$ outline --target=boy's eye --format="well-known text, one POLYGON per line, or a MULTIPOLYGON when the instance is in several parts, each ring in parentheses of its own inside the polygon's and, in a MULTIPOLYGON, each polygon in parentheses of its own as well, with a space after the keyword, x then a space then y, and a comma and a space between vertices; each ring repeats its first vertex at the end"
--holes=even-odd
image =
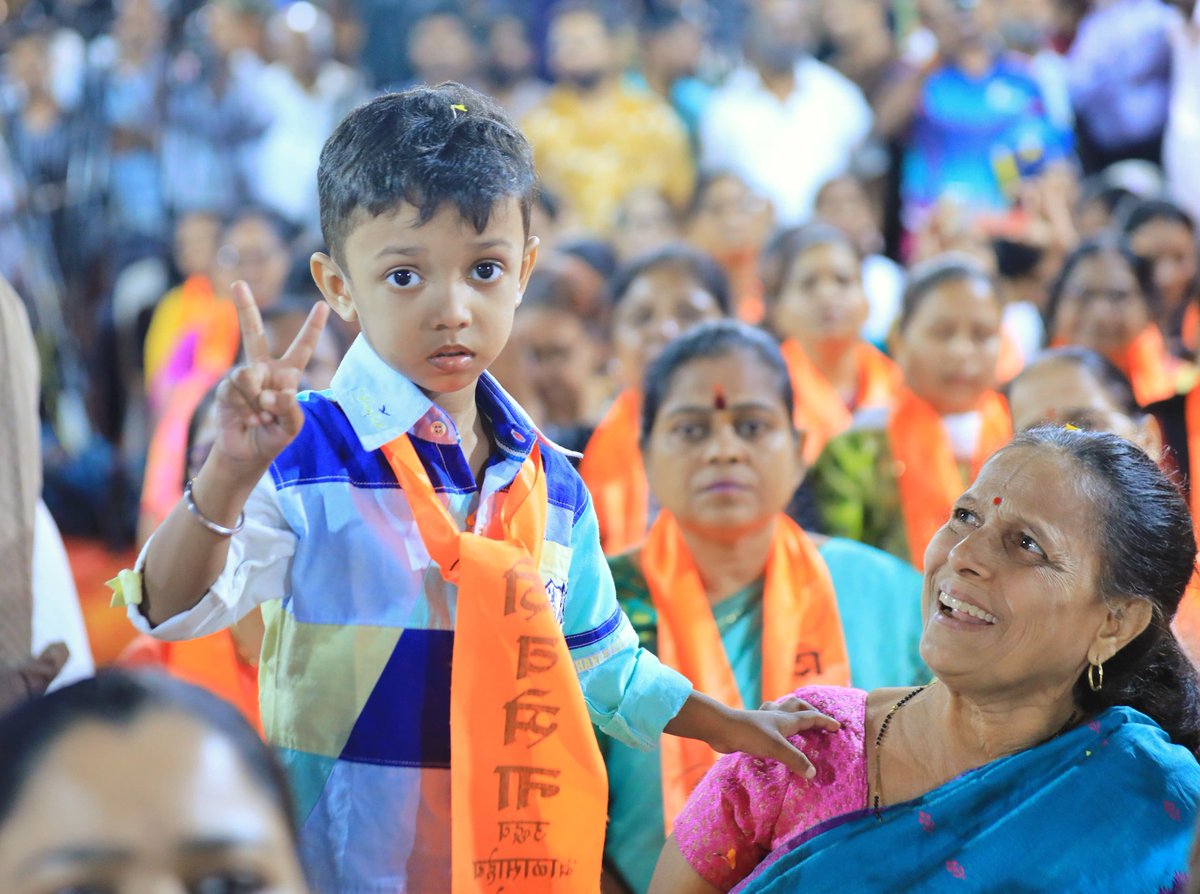
POLYGON ((420 275, 410 269, 399 269, 388 274, 388 278, 392 284, 399 288, 412 288, 418 285, 422 282, 420 275))
POLYGON ((488 282, 494 281, 499 278, 502 272, 502 267, 497 263, 488 261, 476 264, 473 269, 473 273, 475 278, 481 281, 488 282))

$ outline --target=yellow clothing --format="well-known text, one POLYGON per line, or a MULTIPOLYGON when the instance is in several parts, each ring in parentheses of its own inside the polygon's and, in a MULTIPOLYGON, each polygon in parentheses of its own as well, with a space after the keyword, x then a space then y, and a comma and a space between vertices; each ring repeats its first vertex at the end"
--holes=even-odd
POLYGON ((146 387, 152 403, 163 404, 176 383, 198 368, 219 373, 230 366, 237 356, 239 338, 236 309, 231 299, 216 296, 207 277, 191 276, 181 285, 167 293, 156 307, 145 341, 144 364, 146 387), (180 351, 187 351, 187 357, 177 356, 180 351))
POLYGON ((599 235, 607 234, 613 227, 615 212, 622 198, 634 187, 650 187, 661 191, 678 207, 683 208, 690 199, 695 175, 686 130, 671 107, 652 93, 617 84, 602 97, 584 100, 573 90, 557 86, 522 120, 522 127, 532 145, 539 176, 548 189, 567 200, 583 226, 599 235))

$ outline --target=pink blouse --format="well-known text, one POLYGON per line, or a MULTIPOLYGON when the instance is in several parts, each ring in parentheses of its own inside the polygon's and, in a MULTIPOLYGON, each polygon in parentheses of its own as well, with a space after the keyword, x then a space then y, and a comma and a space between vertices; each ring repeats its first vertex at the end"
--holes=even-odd
POLYGON ((699 784, 673 826, 675 839, 685 859, 707 882, 727 892, 753 871, 767 854, 796 835, 824 821, 867 806, 865 734, 866 693, 859 689, 814 685, 797 690, 795 694, 842 724, 839 732, 807 731, 794 736, 789 740, 805 753, 818 771, 811 782, 777 762, 738 753, 723 756, 699 784))

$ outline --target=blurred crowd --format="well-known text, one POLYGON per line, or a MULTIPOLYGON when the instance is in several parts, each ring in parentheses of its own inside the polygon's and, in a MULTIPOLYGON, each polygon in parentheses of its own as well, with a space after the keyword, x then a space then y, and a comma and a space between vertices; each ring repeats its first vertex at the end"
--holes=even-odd
MULTIPOLYGON (((869 305, 860 336, 886 351, 909 265, 950 250, 968 253, 994 274, 1005 303, 1000 380, 1047 344, 1129 341, 1141 313, 1158 326, 1172 387, 1185 377, 1197 343, 1195 219, 1200 206, 1200 18, 1187 0, 629 0, 611 3, 396 0, 206 0, 49 0, 2 5, 4 65, 0 91, 0 269, 27 303, 43 361, 41 409, 46 502, 64 533, 127 547, 152 529, 179 496, 191 413, 238 353, 229 283, 247 280, 278 343, 286 344, 317 297, 307 258, 321 246, 315 170, 323 142, 346 111, 379 92, 452 79, 495 95, 533 142, 542 189, 533 219, 541 257, 497 375, 554 438, 580 451, 617 393, 638 386, 647 357, 700 313, 685 281, 650 284, 658 297, 677 287, 676 305, 615 299, 618 270, 655 249, 683 242, 709 257, 728 281, 732 314, 786 337, 798 326, 779 299, 796 228, 818 220, 843 230, 862 259, 861 281, 869 305), (1091 322, 1060 318, 1049 329, 1051 285, 1080 241, 1110 229, 1127 233, 1134 253, 1153 268, 1136 310, 1091 322)), ((355 333, 332 326, 309 384, 322 387, 355 333)))

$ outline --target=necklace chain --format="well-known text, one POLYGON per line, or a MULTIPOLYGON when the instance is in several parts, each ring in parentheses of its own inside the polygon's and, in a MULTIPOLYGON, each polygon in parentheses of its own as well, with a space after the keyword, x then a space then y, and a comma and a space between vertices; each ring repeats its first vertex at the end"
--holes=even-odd
MULTIPOLYGON (((874 782, 873 809, 876 819, 882 822, 881 807, 882 779, 880 756, 881 746, 894 716, 898 711, 918 695, 933 685, 936 679, 932 682, 919 687, 906 694, 894 704, 885 716, 875 737, 874 748, 875 767, 874 782)), ((1072 711, 1063 725, 1055 732, 1038 744, 1043 744, 1061 735, 1073 727, 1077 721, 1076 711, 1072 711)))
POLYGON ((895 703, 888 712, 881 724, 874 743, 875 774, 875 790, 873 800, 873 808, 876 819, 882 822, 880 805, 882 786, 882 778, 880 756, 881 745, 889 727, 891 721, 896 713, 910 701, 933 684, 926 684, 915 689, 904 696, 895 703))

